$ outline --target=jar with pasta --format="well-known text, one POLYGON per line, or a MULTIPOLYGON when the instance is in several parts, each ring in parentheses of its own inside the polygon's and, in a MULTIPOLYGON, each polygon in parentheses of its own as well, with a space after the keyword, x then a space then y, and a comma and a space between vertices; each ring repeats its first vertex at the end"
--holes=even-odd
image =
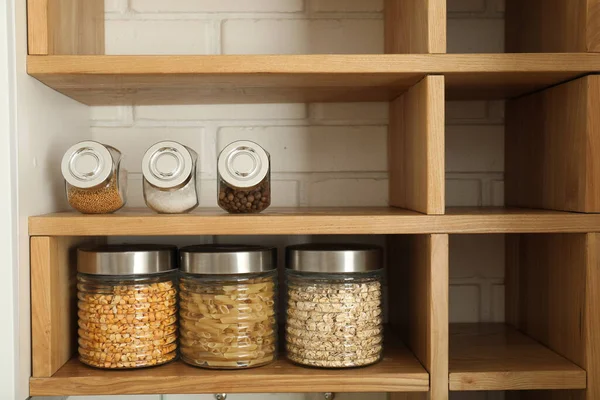
POLYGON ((287 247, 286 255, 287 300, 286 343, 287 358, 298 364, 315 367, 334 368, 360 367, 372 364, 380 360, 382 353, 383 334, 382 329, 382 249, 376 246, 360 245, 337 245, 310 244, 287 247))
POLYGON ((211 245, 201 245, 181 248, 180 305, 180 352, 183 361, 194 366, 216 369, 236 369, 263 366, 275 360, 277 352, 277 325, 276 312, 277 290, 276 249, 255 246, 211 245))
POLYGON ((133 245, 117 245, 78 249, 77 263, 78 315, 78 349, 80 361, 89 366, 108 369, 128 369, 154 366, 164 364, 175 359, 177 355, 177 292, 176 283, 177 263, 177 248, 173 246, 133 245))

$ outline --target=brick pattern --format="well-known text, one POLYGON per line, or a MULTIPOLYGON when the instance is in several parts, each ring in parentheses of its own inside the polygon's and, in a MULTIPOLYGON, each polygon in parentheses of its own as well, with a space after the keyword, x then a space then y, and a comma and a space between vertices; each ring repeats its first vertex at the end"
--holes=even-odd
MULTIPOLYGON (((195 148, 199 153, 201 168, 201 204, 205 207, 216 207, 216 154, 228 142, 240 138, 257 140, 271 153, 273 165, 273 206, 383 206, 387 204, 386 131, 388 120, 388 103, 201 105, 136 107, 92 107, 90 116, 93 139, 114 145, 126 154, 126 166, 130 169, 129 206, 144 206, 141 185, 140 161, 144 150, 157 140, 174 139, 195 148)), ((106 0, 106 50, 108 54, 272 54, 311 53, 381 53, 383 49, 382 0, 221 0, 106 0)), ((503 140, 504 102, 469 101, 446 103, 446 184, 448 206, 503 206, 503 140)), ((504 321, 504 236, 465 235, 450 237, 451 320, 455 322, 504 321)), ((503 52, 503 0, 448 0, 448 51, 460 53, 475 52, 503 52)), ((220 241, 276 244, 281 249, 287 244, 319 240, 339 240, 332 237, 275 237, 180 238, 181 243, 220 241)), ((243 400, 278 398, 288 400, 315 400, 323 397, 315 394, 263 395, 229 395, 243 400)), ((110 400, 164 400, 213 399, 212 395, 194 396, 172 396, 115 397, 110 400)), ((501 400, 503 393, 452 393, 452 400, 501 400)), ((336 397, 342 400, 366 399, 383 400, 384 394, 363 395, 343 394, 336 397)), ((340 237, 340 241, 381 241, 382 237, 340 237)), ((109 400, 105 396, 93 400, 109 400)))

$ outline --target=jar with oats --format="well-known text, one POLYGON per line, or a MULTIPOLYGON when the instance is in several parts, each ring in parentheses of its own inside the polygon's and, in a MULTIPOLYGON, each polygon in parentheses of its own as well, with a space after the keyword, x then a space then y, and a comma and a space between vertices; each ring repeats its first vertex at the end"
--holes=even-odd
POLYGON ((260 213, 271 205, 270 156, 259 144, 249 141, 237 141, 230 144, 223 149, 218 158, 218 205, 224 210, 230 213, 260 213))
POLYGON ((275 360, 277 352, 277 323, 276 312, 277 290, 276 249, 258 246, 203 245, 181 248, 180 305, 180 352, 183 361, 194 366, 216 369, 237 369, 263 366, 275 360))
POLYGON ((86 214, 100 214, 111 213, 118 210, 126 204, 127 170, 122 167, 123 156, 116 148, 93 141, 84 141, 74 145, 67 150, 63 157, 61 166, 62 174, 65 180, 66 194, 69 205, 76 210, 86 214))
POLYGON ((176 283, 177 263, 177 248, 173 246, 145 245, 115 245, 77 249, 78 329, 79 358, 82 363, 95 367, 109 369, 128 369, 154 366, 164 364, 175 359, 177 355, 177 290, 176 283))
POLYGON ((382 321, 382 249, 376 246, 362 245, 307 244, 287 247, 286 252, 287 303, 286 340, 287 358, 296 363, 313 367, 336 368, 358 367, 372 364, 380 360, 382 353, 383 334, 382 321))

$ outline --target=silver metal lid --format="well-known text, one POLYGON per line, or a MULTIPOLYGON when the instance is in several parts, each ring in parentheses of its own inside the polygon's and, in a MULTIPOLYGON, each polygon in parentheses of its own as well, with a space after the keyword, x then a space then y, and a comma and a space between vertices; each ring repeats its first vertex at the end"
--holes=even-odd
POLYGON ((246 188, 255 186, 261 182, 268 174, 270 167, 269 155, 261 146, 256 143, 249 141, 237 141, 230 144, 223 149, 219 155, 218 160, 218 171, 222 179, 230 185, 237 188, 246 188))
POLYGON ((145 154, 142 161, 142 171, 145 179, 153 186, 164 189, 177 187, 187 182, 193 172, 195 152, 182 144, 172 141, 163 141, 155 144, 148 149, 145 154))
POLYGON ((243 245, 200 245, 184 247, 180 250, 181 258, 181 271, 192 274, 211 274, 215 275, 226 274, 238 274, 257 273, 275 270, 277 265, 276 256, 277 258, 276 249, 267 247, 243 245))
POLYGON ((62 175, 69 184, 82 189, 94 187, 103 183, 109 178, 112 172, 114 161, 111 153, 108 147, 94 141, 83 141, 72 146, 67 150, 63 157, 61 165, 62 175))
POLYGON ((372 245, 348 244, 305 244, 301 245, 290 246, 286 248, 286 264, 288 269, 305 272, 326 273, 358 273, 378 270, 383 268, 383 252, 381 247, 372 245))
POLYGON ((108 246, 87 247, 79 248, 77 252, 77 270, 81 273, 97 275, 130 275, 155 274, 162 273, 177 269, 177 247, 166 245, 110 245, 108 246))

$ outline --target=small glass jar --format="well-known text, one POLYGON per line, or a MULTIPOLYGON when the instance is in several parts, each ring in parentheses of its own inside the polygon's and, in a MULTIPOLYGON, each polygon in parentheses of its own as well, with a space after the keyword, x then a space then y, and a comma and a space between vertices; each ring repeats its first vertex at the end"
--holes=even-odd
POLYGON ((119 151, 113 147, 105 145, 92 141, 84 141, 74 145, 64 154, 61 167, 65 182, 67 199, 70 206, 80 212, 87 214, 100 214, 111 213, 118 210, 126 204, 127 170, 121 166, 123 157, 119 151))
POLYGON ((159 213, 186 213, 196 208, 199 204, 197 172, 197 153, 191 149, 174 141, 164 141, 155 144, 146 151, 142 163, 144 199, 148 207, 159 213))
POLYGON ((277 284, 276 253, 275 249, 255 246, 201 245, 181 249, 180 306, 180 347, 182 360, 190 365, 214 369, 237 369, 263 366, 275 360, 277 353, 277 320, 276 316, 277 284))
POLYGON ((77 267, 79 360, 89 366, 107 369, 128 369, 154 366, 164 364, 175 359, 177 355, 177 293, 176 282, 177 248, 173 246, 135 245, 119 245, 78 249, 77 267))
POLYGON ((221 151, 218 158, 218 205, 224 210, 230 213, 258 213, 269 207, 271 203, 270 156, 260 145, 250 141, 237 141, 230 144, 221 151))
POLYGON ((299 364, 314 367, 335 368, 359 367, 372 364, 380 360, 382 353, 383 334, 382 321, 382 249, 376 246, 358 245, 336 245, 308 244, 288 247, 286 252, 287 264, 286 272, 288 297, 287 302, 286 341, 287 359, 299 364))

